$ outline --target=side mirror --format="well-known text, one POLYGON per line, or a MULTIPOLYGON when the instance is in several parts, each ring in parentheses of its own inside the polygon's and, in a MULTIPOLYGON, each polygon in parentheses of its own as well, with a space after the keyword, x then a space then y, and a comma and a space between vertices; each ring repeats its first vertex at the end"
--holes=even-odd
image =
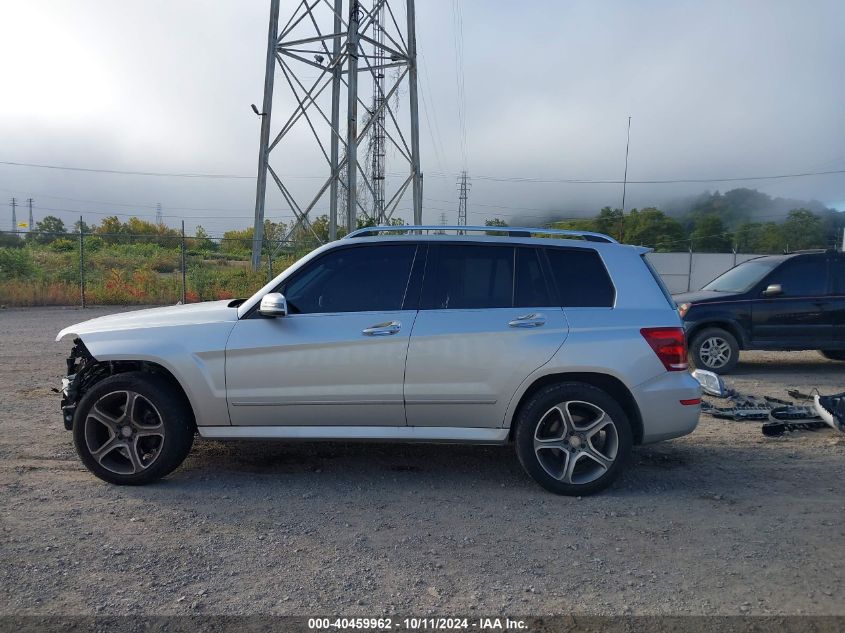
POLYGON ((784 292, 783 291, 781 284, 771 284, 762 292, 763 296, 768 297, 772 297, 780 295, 784 292))
POLYGON ((283 317, 288 315, 287 301, 283 294, 279 293, 269 293, 262 298, 258 312, 264 316, 273 317, 283 317))

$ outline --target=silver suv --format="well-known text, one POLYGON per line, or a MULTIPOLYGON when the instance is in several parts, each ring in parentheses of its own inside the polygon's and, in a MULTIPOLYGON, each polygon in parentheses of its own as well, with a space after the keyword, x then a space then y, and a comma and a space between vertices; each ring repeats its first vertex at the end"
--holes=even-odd
POLYGON ((699 385, 688 373, 684 333, 673 301, 644 257, 648 249, 619 244, 605 235, 561 230, 476 227, 367 227, 311 252, 248 299, 148 309, 93 319, 61 330, 56 340, 72 334, 75 340, 63 389, 62 412, 83 463, 98 477, 116 484, 143 484, 163 477, 179 466, 191 448, 195 434, 212 439, 354 440, 513 444, 524 468, 540 485, 556 493, 580 495, 602 490, 618 476, 634 446, 689 434, 696 427, 700 412, 699 385))

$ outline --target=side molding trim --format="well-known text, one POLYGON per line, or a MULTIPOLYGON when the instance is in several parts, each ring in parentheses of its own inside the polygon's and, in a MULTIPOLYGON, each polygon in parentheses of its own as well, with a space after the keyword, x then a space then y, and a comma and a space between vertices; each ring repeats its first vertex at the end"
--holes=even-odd
POLYGON ((289 439, 312 440, 376 440, 404 442, 443 442, 493 444, 501 444, 507 441, 509 429, 495 428, 429 427, 360 426, 198 426, 201 437, 213 439, 289 439))

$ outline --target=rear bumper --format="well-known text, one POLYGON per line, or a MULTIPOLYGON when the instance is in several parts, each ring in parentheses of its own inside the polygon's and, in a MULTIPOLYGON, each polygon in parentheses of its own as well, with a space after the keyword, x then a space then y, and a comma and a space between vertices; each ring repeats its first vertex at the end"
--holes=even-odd
POLYGON ((666 372, 634 388, 633 395, 639 406, 643 424, 643 444, 679 437, 691 433, 697 426, 701 410, 700 403, 686 406, 680 402, 700 399, 701 392, 699 383, 685 370, 675 372, 666 372))

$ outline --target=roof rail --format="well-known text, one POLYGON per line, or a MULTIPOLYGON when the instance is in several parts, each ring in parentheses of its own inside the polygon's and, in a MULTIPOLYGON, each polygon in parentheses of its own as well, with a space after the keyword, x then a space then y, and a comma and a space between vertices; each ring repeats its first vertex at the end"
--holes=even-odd
POLYGON ((619 243, 614 239, 607 235, 595 232, 574 230, 542 228, 541 227, 479 226, 444 225, 401 225, 397 226, 378 226, 361 228, 346 235, 343 239, 376 235, 382 233, 402 233, 422 231, 428 232, 435 231, 456 231, 460 234, 471 232, 479 232, 499 234, 506 234, 511 237, 530 237, 534 235, 556 235, 571 237, 579 237, 585 240, 594 242, 619 243))
POLYGON ((788 251, 784 249, 783 254, 787 255, 798 254, 810 254, 819 253, 834 254, 838 252, 837 249, 831 248, 817 248, 813 249, 803 249, 788 251))

